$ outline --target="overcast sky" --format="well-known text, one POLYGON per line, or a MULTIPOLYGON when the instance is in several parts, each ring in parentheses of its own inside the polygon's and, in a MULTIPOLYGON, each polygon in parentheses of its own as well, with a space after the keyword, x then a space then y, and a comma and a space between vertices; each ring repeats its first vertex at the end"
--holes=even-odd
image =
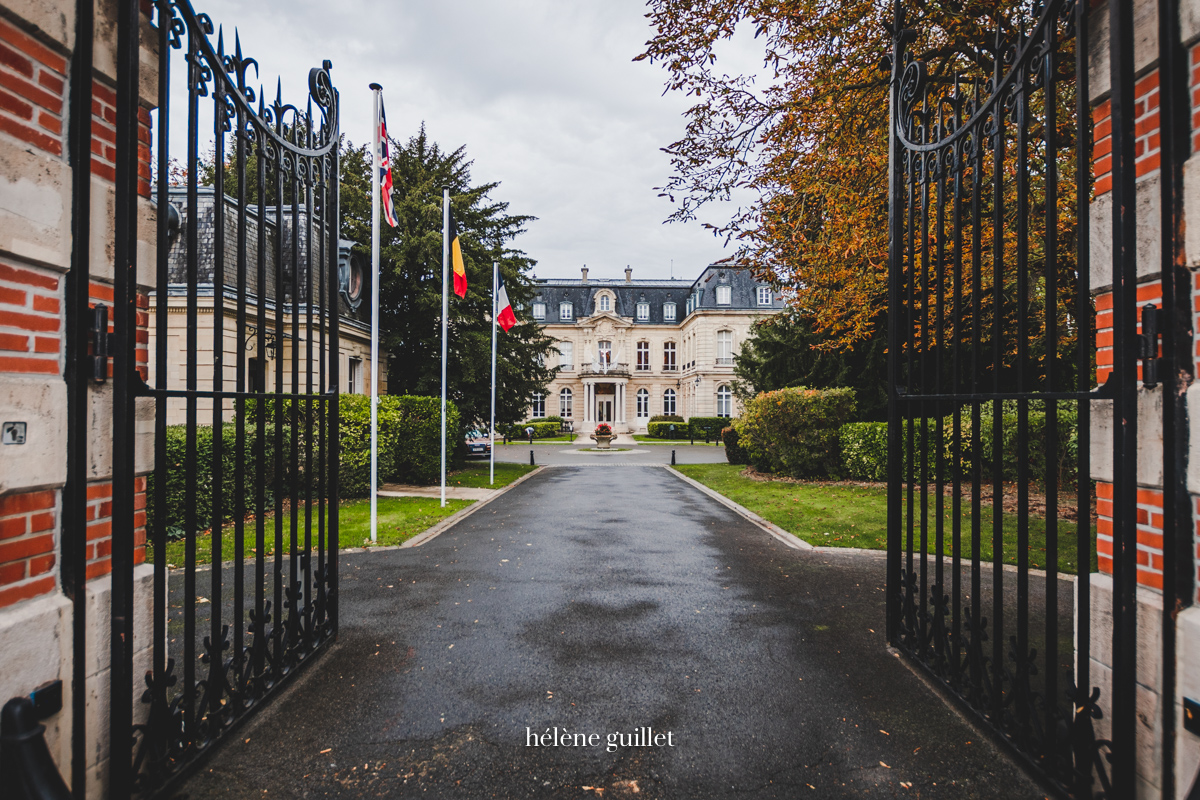
MULTIPOLYGON (((666 73, 657 65, 632 61, 651 34, 640 0, 245 0, 194 0, 196 10, 209 13, 215 24, 239 28, 244 55, 257 59, 269 99, 277 76, 283 80, 284 100, 301 106, 307 91, 307 70, 328 58, 342 99, 342 130, 355 144, 369 141, 371 126, 371 81, 383 84, 390 135, 404 141, 424 122, 432 139, 447 149, 466 145, 474 182, 501 181, 492 197, 510 203, 510 212, 538 217, 514 244, 536 260, 539 277, 574 277, 586 263, 593 277, 621 277, 628 263, 638 278, 668 278, 674 268, 674 277, 693 279, 703 266, 728 254, 721 243, 697 223, 663 225, 673 206, 655 191, 669 176, 669 159, 660 149, 682 135, 685 98, 661 94, 666 73)), ((734 61, 752 62, 752 46, 732 54, 734 61)), ((708 219, 717 223, 730 209, 713 208, 708 219)))

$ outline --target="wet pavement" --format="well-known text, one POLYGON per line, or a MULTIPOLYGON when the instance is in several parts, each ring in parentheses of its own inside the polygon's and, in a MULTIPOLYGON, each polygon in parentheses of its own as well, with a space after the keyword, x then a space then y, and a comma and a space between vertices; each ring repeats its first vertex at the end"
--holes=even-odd
POLYGON ((660 467, 546 469, 422 547, 345 556, 341 560, 341 631, 337 644, 303 671, 291 688, 224 741, 179 792, 190 797, 703 798, 883 797, 1034 798, 1045 794, 885 647, 883 632, 883 558, 878 556, 792 550, 660 467))

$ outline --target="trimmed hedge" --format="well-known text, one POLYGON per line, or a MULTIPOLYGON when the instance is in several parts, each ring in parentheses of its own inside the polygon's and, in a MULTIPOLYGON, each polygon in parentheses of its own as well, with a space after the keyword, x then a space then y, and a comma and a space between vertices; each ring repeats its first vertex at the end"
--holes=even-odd
MULTIPOLYGON (((440 474, 440 398, 390 395, 379 397, 379 475, 381 481, 426 484, 436 483, 440 474)), ((241 485, 235 484, 236 421, 222 425, 222 521, 234 519, 239 492, 245 510, 254 509, 255 476, 262 473, 268 505, 274 502, 276 425, 265 424, 264 459, 260 470, 255 459, 256 447, 255 400, 246 401, 245 468, 241 485)), ((361 497, 369 494, 370 466, 370 397, 365 395, 342 395, 339 399, 340 428, 339 497, 361 497)), ((186 425, 167 426, 166 470, 149 475, 147 503, 148 522, 152 525, 158 511, 153 504, 155 479, 166 480, 166 521, 169 536, 182 535, 189 494, 184 466, 187 461, 186 425)), ((196 483, 194 493, 197 523, 201 530, 211 527, 213 496, 213 427, 196 426, 196 483)), ((299 458, 295 475, 290 470, 293 427, 283 425, 282 478, 287 489, 295 476, 303 487, 303 471, 309 448, 304 404, 302 400, 295 429, 299 458)), ((447 402, 447 452, 452 455, 461 430, 458 411, 453 402, 447 402)), ((291 416, 290 400, 266 402, 263 414, 273 420, 278 402, 285 418, 291 416)), ((313 419, 312 457, 314 467, 319 461, 318 420, 313 419)), ((321 489, 314 479, 314 495, 321 489)))
MULTIPOLYGON (((244 474, 240 485, 236 480, 236 424, 222 426, 222 498, 221 521, 233 519, 238 507, 238 498, 240 494, 243 509, 249 511, 255 507, 256 476, 262 475, 267 505, 273 504, 276 471, 275 445, 276 431, 273 425, 264 426, 263 461, 260 469, 256 460, 258 428, 250 423, 246 425, 244 443, 244 474)), ((156 485, 158 480, 165 480, 166 504, 164 512, 168 538, 175 539, 183 536, 189 490, 185 466, 187 462, 187 426, 173 424, 166 429, 166 469, 153 472, 148 476, 147 495, 147 524, 152 528, 159 512, 155 504, 156 485)), ((211 426, 197 426, 195 463, 197 467, 194 489, 190 495, 194 500, 197 525, 202 531, 211 527, 214 493, 213 452, 214 430, 211 426)), ((286 426, 283 430, 283 462, 285 487, 289 487, 292 474, 286 469, 290 463, 291 431, 286 426)))
POLYGON ((684 417, 677 415, 657 415, 650 417, 648 423, 661 422, 668 422, 681 423, 685 422, 684 417))
POLYGON ((647 425, 647 433, 650 437, 663 439, 680 440, 689 438, 689 429, 688 425, 682 422, 662 421, 660 422, 649 422, 647 425), (670 430, 672 426, 676 427, 674 431, 670 430))
MULTIPOLYGON (((381 481, 421 484, 433 484, 440 478, 440 397, 386 395, 379 398, 379 473, 381 481)), ((369 492, 370 470, 370 397, 365 395, 341 395, 339 408, 341 417, 340 496, 344 498, 368 496, 369 492)), ((447 401, 446 440, 447 454, 453 454, 460 431, 459 411, 453 401, 447 401)))
POLYGON ((507 425, 497 425, 498 430, 512 440, 528 439, 525 428, 530 427, 534 429, 533 439, 543 439, 558 436, 561 432, 561 422, 538 420, 507 425))
POLYGON ((744 465, 749 464, 748 456, 745 450, 739 443, 739 435, 736 429, 732 426, 726 428, 721 431, 721 435, 725 448, 727 459, 730 464, 744 465))
POLYGON ((845 423, 839 430, 839 436, 844 469, 848 478, 873 481, 882 481, 887 479, 887 432, 888 424, 884 422, 845 423))
POLYGON ((791 387, 761 394, 749 401, 735 425, 739 435, 739 444, 745 448, 750 463, 758 470, 803 478, 814 477, 835 477, 840 474, 842 464, 838 444, 838 429, 854 415, 856 404, 853 390, 848 388, 814 389, 803 387, 791 387))
POLYGON ((725 417, 707 417, 693 416, 687 421, 696 439, 704 439, 707 431, 710 441, 717 441, 720 437, 720 432, 731 425, 732 419, 725 417))
MULTIPOLYGON (((886 480, 887 444, 887 423, 849 423, 839 430, 844 464, 848 477, 865 480, 886 480)), ((1056 471, 1060 485, 1074 485, 1078 475, 1077 412, 1073 409, 1059 409, 1057 453, 1049 462, 1056 471)), ((1028 454, 1026 461, 1028 480, 1043 482, 1047 474, 1047 446, 1046 413, 1031 402, 1027 430, 1028 454)), ((1017 452, 1018 415, 1014 406, 1006 402, 1001 421, 1001 480, 1014 482, 1017 477, 1017 452)), ((991 407, 984 407, 980 414, 981 475, 984 481, 993 480, 995 421, 991 407)), ((962 409, 959 477, 970 479, 973 468, 973 436, 970 409, 962 409)), ((942 418, 944 481, 953 478, 956 463, 953 432, 953 414, 942 418)), ((931 418, 925 428, 928 471, 932 480, 937 478, 937 418, 931 418)), ((921 447, 922 427, 919 420, 914 420, 912 431, 913 447, 921 447)), ((909 434, 906 427, 902 439, 907 451, 909 434)), ((924 465, 919 461, 912 466, 919 471, 924 465)))

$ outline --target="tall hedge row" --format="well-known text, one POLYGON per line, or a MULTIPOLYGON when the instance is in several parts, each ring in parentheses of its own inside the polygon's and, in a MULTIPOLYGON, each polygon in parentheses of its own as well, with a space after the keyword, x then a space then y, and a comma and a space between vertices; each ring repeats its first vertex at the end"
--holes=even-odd
POLYGON ((854 391, 848 388, 812 389, 805 387, 791 387, 775 391, 762 393, 746 403, 742 416, 735 422, 739 445, 743 448, 750 463, 758 470, 801 478, 836 476, 841 472, 838 429, 853 416, 855 409, 854 391))
MULTIPOLYGON (((264 457, 260 471, 256 458, 258 409, 253 401, 247 401, 243 481, 235 481, 237 423, 231 422, 222 426, 222 520, 231 520, 237 509, 237 498, 240 493, 244 510, 254 509, 256 475, 262 473, 268 506, 273 502, 276 467, 276 417, 280 420, 283 443, 280 461, 286 493, 293 477, 290 458, 294 428, 299 458, 294 475, 303 487, 305 463, 309 456, 307 402, 301 401, 294 420, 290 401, 269 401, 264 408, 264 457)), ((426 484, 437 482, 440 472, 440 398, 390 395, 379 398, 379 475, 381 481, 426 484)), ((342 395, 339 399, 340 429, 339 495, 343 498, 363 497, 369 493, 370 467, 370 397, 365 395, 342 395)), ((187 426, 177 425, 167 427, 166 471, 150 475, 147 510, 151 525, 159 512, 154 502, 156 480, 166 480, 166 518, 169 532, 182 534, 189 493, 187 478, 187 426)), ((194 499, 198 526, 208 528, 212 519, 214 429, 210 426, 196 427, 195 487, 190 493, 194 499)), ((460 426, 457 406, 447 402, 447 452, 454 455, 460 426)), ((313 403, 311 459, 315 465, 320 459, 318 404, 313 403)), ((314 480, 314 494, 320 489, 314 480)))

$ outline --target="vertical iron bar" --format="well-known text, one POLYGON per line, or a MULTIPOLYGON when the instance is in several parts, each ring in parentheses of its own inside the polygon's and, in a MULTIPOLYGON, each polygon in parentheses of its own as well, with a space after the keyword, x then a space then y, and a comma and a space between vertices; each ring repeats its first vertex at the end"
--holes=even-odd
POLYGON ((1161 621, 1162 707, 1162 797, 1171 798, 1176 796, 1175 762, 1177 742, 1176 614, 1192 603, 1195 570, 1192 550, 1191 511, 1186 482, 1186 460, 1189 423, 1185 396, 1193 374, 1192 314, 1187 302, 1191 294, 1183 248, 1182 165, 1190 154, 1188 85, 1185 53, 1180 41, 1179 3, 1161 0, 1157 3, 1161 163, 1160 178, 1161 281, 1162 381, 1163 413, 1163 609, 1161 621))
MULTIPOLYGON (((935 401, 935 506, 935 589, 933 598, 935 622, 934 630, 937 637, 934 643, 936 657, 943 659, 940 671, 942 675, 946 675, 944 659, 949 657, 944 648, 946 590, 943 559, 945 526, 944 518, 945 508, 944 490, 945 472, 945 431, 943 407, 935 401)), ((936 299, 932 383, 928 390, 937 393, 943 392, 944 356, 946 336, 945 319, 945 257, 946 167, 944 163, 945 147, 931 152, 936 164, 936 239, 936 299)), ((939 96, 937 112, 937 130, 933 140, 940 140, 945 130, 944 101, 939 96)))
POLYGON ((900 283, 901 268, 899 246, 901 239, 902 202, 899 176, 898 141, 895 128, 898 123, 897 97, 902 44, 900 2, 894 4, 893 27, 892 68, 889 85, 888 162, 889 197, 888 212, 889 238, 888 312, 887 327, 888 344, 887 371, 888 420, 887 554, 886 617, 888 641, 894 646, 899 644, 901 579, 902 465, 899 455, 902 449, 901 410, 898 394, 899 379, 901 298, 900 283))
MULTIPOLYGON (((304 573, 302 592, 304 600, 304 638, 308 647, 314 646, 312 620, 312 580, 311 557, 312 553, 313 453, 313 357, 313 284, 314 266, 320 264, 320 254, 315 260, 313 251, 314 197, 312 179, 312 161, 305 158, 305 234, 306 238, 305 259, 305 343, 306 398, 304 406, 305 434, 305 500, 304 545, 302 565, 304 573)), ((306 119, 306 146, 311 148, 313 140, 311 102, 306 119)))
POLYGON ((260 85, 258 118, 255 122, 256 221, 257 227, 256 264, 257 344, 255 416, 255 552, 255 600, 251 672, 253 683, 252 694, 258 697, 262 692, 269 631, 267 602, 265 598, 265 529, 267 462, 266 451, 266 412, 269 401, 265 386, 267 350, 266 345, 267 306, 268 300, 267 265, 266 152, 263 146, 266 136, 259 124, 263 111, 262 90, 260 85))
POLYGON ((89 314, 90 276, 91 155, 93 72, 94 10, 93 0, 76 0, 75 46, 70 67, 70 96, 68 126, 68 157, 72 170, 71 222, 72 240, 71 267, 65 281, 65 357, 64 376, 68 394, 67 417, 67 458, 66 481, 62 491, 61 547, 62 553, 61 577, 63 589, 72 601, 71 787, 74 799, 85 800, 87 766, 86 605, 88 436, 89 386, 87 319, 89 314))
POLYGON ((183 660, 183 711, 185 738, 190 741, 195 737, 195 694, 196 690, 195 661, 195 623, 197 520, 196 496, 197 492, 197 398, 197 352, 198 214, 198 166, 200 57, 197 31, 188 26, 188 76, 186 214, 186 307, 187 319, 185 369, 186 391, 185 465, 185 565, 183 660))
MULTIPOLYGON (((981 401, 973 400, 971 410, 971 449, 972 471, 971 524, 971 647, 971 687, 976 694, 977 706, 985 687, 985 679, 982 666, 982 568, 981 564, 982 516, 982 427, 981 401)), ((971 393, 978 394, 981 381, 981 349, 983 330, 982 199, 984 190, 982 125, 977 123, 978 128, 973 137, 971 204, 972 243, 971 248, 972 274, 971 393)), ((975 109, 980 106, 980 81, 975 79, 972 88, 975 109)))
MULTIPOLYGON (((338 588, 339 504, 340 415, 339 401, 340 385, 340 324, 337 297, 337 259, 340 212, 340 151, 336 146, 332 149, 329 189, 333 196, 327 218, 331 241, 328 265, 330 288, 330 358, 332 394, 330 398, 329 453, 329 498, 330 517, 328 538, 329 556, 328 564, 329 604, 332 637, 336 637, 339 624, 338 616, 339 606, 338 588)), ((341 101, 335 91, 333 102, 335 115, 341 101)))
MULTIPOLYGON (((272 402, 275 447, 274 460, 274 604, 273 651, 271 677, 276 682, 284 676, 285 624, 283 617, 283 556, 285 527, 284 506, 285 475, 289 459, 285 451, 284 424, 288 417, 284 383, 285 337, 286 330, 284 316, 286 308, 287 290, 284 256, 285 221, 283 212, 284 194, 283 164, 286 150, 279 145, 272 164, 273 174, 271 203, 274 210, 276 240, 274 249, 275 263, 275 276, 274 319, 276 349, 275 396, 272 402)), ((275 128, 280 137, 284 134, 282 101, 278 89, 275 110, 275 128)))
POLYGON ((1134 149, 1134 93, 1133 4, 1127 0, 1109 0, 1109 41, 1112 135, 1113 212, 1112 229, 1113 330, 1114 374, 1118 385, 1113 403, 1114 609, 1111 721, 1113 797, 1133 797, 1135 789, 1136 610, 1136 547, 1138 366, 1136 328, 1136 242, 1137 230, 1134 149))
MULTIPOLYGON (((1004 688, 1003 683, 1004 664, 1003 631, 1003 490, 1002 481, 1003 407, 1001 399, 994 399, 993 404, 992 470, 993 474, 992 509, 993 561, 992 667, 991 720, 999 728, 1003 729, 1004 688)), ((993 107, 994 137, 992 144, 993 163, 992 190, 993 320, 993 390, 999 394, 1003 387, 1003 352, 1004 210, 1003 171, 1005 148, 1005 125, 1002 105, 998 103, 993 107)), ((1000 87, 1003 41, 997 33, 993 86, 1000 87)))
POLYGON ((114 228, 114 325, 115 337, 113 383, 112 540, 111 564, 112 568, 109 733, 110 753, 109 798, 124 800, 132 792, 133 662, 135 463, 133 442, 135 437, 136 349, 138 148, 140 6, 132 0, 124 0, 117 5, 116 98, 116 152, 114 228))
MULTIPOLYGON (((953 408, 952 446, 954 455, 950 467, 952 471, 952 588, 951 663, 954 686, 959 693, 963 690, 961 668, 962 615, 961 580, 961 539, 962 415, 962 404, 956 401, 953 408)), ((954 148, 953 211, 952 226, 954 233, 953 260, 953 310, 951 347, 952 369, 951 384, 953 393, 960 393, 963 388, 962 372, 963 280, 963 176, 966 169, 964 143, 960 140, 954 148)), ((959 131, 962 125, 963 97, 961 81, 955 76, 954 130, 959 131)))
MULTIPOLYGON (((1029 429, 1029 402, 1023 395, 1017 402, 1017 451, 1016 466, 1017 498, 1017 610, 1013 685, 1017 740, 1024 749, 1029 746, 1030 676, 1028 629, 1029 623, 1029 511, 1028 489, 1029 429)), ((1017 213, 1016 226, 1017 332, 1015 373, 1015 387, 1018 394, 1024 395, 1031 387, 1027 379, 1029 324, 1029 156, 1030 140, 1028 128, 1029 83, 1028 70, 1022 68, 1014 112, 1016 129, 1016 177, 1015 184, 1017 213)), ((1002 503, 994 499, 993 512, 998 515, 1002 510, 1002 503)), ((1002 444, 998 441, 994 445, 999 452, 1002 444)))
MULTIPOLYGON (((920 342, 917 363, 919 370, 919 390, 921 397, 917 404, 920 421, 919 445, 920 449, 920 546, 918 615, 920 656, 924 658, 930 635, 928 625, 929 507, 929 402, 923 397, 931 393, 930 374, 930 318, 929 307, 931 290, 930 243, 930 160, 923 151, 913 155, 921 159, 920 176, 921 181, 919 246, 920 274, 920 342)), ((927 94, 922 99, 922 121, 919 141, 923 144, 930 142, 931 113, 927 94)))
MULTIPOLYGON (((1075 781, 1074 794, 1081 800, 1092 797, 1094 738, 1089 703, 1092 688, 1090 676, 1090 582, 1093 545, 1091 530, 1090 416, 1091 406, 1089 399, 1077 402, 1077 488, 1076 550, 1078 566, 1075 603, 1075 684, 1072 706, 1072 743, 1075 781)), ((1094 316, 1090 277, 1090 201, 1092 150, 1093 139, 1089 90, 1088 21, 1089 3, 1075 3, 1075 43, 1076 117, 1074 158, 1077 230, 1075 238, 1076 256, 1075 320, 1078 331, 1076 346, 1076 389, 1081 392, 1091 391, 1093 382, 1092 358, 1095 351, 1094 316)))
MULTIPOLYGON (((218 714, 225 700, 225 682, 222 625, 223 588, 222 583, 224 500, 224 374, 225 352, 224 313, 225 273, 225 100, 228 89, 225 80, 224 63, 211 64, 213 75, 214 154, 213 229, 213 336, 212 461, 210 609, 210 633, 206 655, 209 661, 209 670, 205 685, 207 708, 202 710, 206 716, 218 714)), ((223 57, 223 36, 218 41, 218 54, 223 57)))
MULTIPOLYGON (((1058 390, 1057 369, 1059 341, 1058 318, 1058 161, 1059 157, 1056 72, 1057 38, 1055 28, 1050 28, 1045 34, 1049 39, 1043 69, 1043 101, 1045 105, 1045 251, 1044 255, 1045 305, 1045 363, 1044 388, 1051 393, 1058 390)), ((1060 706, 1058 640, 1058 480, 1059 473, 1058 402, 1050 400, 1045 403, 1046 522, 1045 635, 1045 672, 1044 681, 1045 717, 1043 722, 1047 754, 1057 758, 1060 748, 1056 746, 1054 733, 1061 718, 1060 706)), ((1088 575, 1076 558, 1077 576, 1088 575)))
MULTIPOLYGON (((293 153, 290 181, 291 209, 291 253, 292 275, 291 286, 292 334, 291 371, 290 391, 294 397, 288 402, 291 431, 291 450, 288 460, 290 473, 289 500, 290 507, 288 580, 289 612, 288 634, 291 648, 297 648, 300 633, 298 578, 298 535, 299 469, 300 465, 299 436, 301 403, 296 395, 300 393, 300 378, 299 363, 301 346, 300 331, 300 303, 302 273, 300 244, 301 238, 299 166, 303 158, 293 153)), ((299 145, 300 124, 294 124, 290 133, 291 143, 299 145)))
MULTIPOLYGON (((246 116, 240 103, 236 105, 236 129, 234 134, 237 214, 236 249, 237 312, 235 345, 237 349, 236 384, 238 395, 235 405, 235 491, 233 572, 234 610, 231 622, 233 637, 232 648, 235 702, 239 704, 233 712, 240 715, 246 700, 246 673, 244 634, 245 616, 245 490, 246 406, 244 394, 247 390, 246 358, 247 344, 247 247, 247 179, 246 116)), ((236 87, 227 86, 227 90, 245 96, 244 72, 240 68, 242 60, 239 38, 235 35, 235 61, 238 65, 236 87)), ((262 462, 256 462, 256 471, 262 462)))

